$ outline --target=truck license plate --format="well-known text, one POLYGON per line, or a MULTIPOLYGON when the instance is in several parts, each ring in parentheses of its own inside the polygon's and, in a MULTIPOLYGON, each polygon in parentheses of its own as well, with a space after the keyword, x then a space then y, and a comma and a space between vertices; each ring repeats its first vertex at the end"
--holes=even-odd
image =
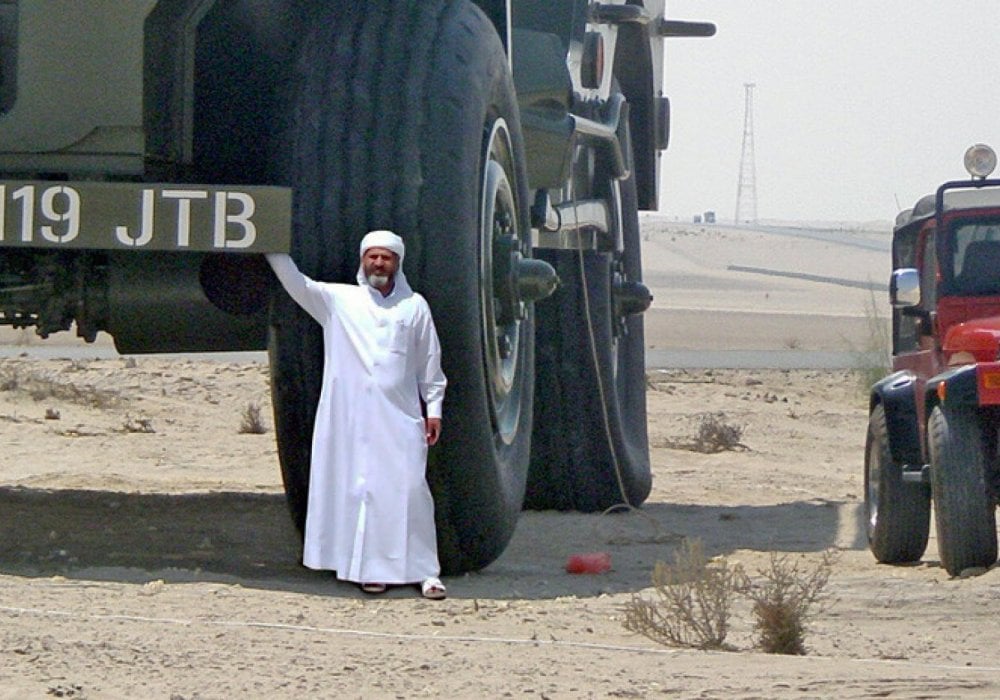
POLYGON ((214 186, 131 183, 0 181, 0 248, 88 249, 254 253, 290 251, 291 242, 291 189, 263 186, 214 186))

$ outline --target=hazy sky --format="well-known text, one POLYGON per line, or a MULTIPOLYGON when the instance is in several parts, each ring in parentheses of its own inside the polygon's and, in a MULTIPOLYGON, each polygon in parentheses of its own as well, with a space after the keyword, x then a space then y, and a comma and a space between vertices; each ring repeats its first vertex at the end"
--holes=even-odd
POLYGON ((966 147, 981 141, 1000 149, 1000 0, 667 0, 671 18, 715 21, 718 33, 710 39, 667 39, 665 83, 673 110, 671 144, 663 159, 660 210, 682 218, 713 209, 721 221, 732 220, 735 212, 744 121, 745 83, 755 83, 753 109, 757 207, 759 219, 842 221, 890 220, 944 180, 966 178, 962 157, 966 147))

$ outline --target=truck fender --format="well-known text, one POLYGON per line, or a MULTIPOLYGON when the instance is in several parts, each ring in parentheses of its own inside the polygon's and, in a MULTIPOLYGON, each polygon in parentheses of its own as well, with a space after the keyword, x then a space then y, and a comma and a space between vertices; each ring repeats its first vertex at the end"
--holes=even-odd
POLYGON ((920 430, 918 421, 916 387, 916 376, 912 371, 902 370, 887 376, 872 386, 869 411, 879 404, 883 405, 887 424, 889 447, 894 461, 901 464, 920 464, 924 462, 921 446, 920 430))

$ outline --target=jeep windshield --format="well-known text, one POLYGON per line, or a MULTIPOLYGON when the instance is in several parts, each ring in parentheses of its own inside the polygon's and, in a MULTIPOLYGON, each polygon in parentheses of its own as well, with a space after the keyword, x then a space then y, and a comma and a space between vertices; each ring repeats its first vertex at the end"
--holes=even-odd
POLYGON ((945 294, 968 296, 1000 295, 1000 214, 989 217, 977 217, 973 219, 960 219, 953 221, 950 227, 942 267, 942 288, 945 294))

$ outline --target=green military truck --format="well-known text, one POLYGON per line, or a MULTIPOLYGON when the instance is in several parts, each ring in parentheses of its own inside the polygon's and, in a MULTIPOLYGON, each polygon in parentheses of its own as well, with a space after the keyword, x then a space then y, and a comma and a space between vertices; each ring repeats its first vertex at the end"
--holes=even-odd
POLYGON ((656 208, 659 158, 669 139, 669 103, 663 92, 663 38, 713 35, 714 25, 670 19, 661 0, 410 0, 0 0, 0 324, 34 328, 41 336, 72 329, 88 341, 107 331, 121 354, 269 350, 276 430, 285 492, 296 525, 304 524, 312 424, 322 368, 322 339, 317 325, 279 293, 261 253, 289 250, 307 275, 331 281, 353 280, 360 237, 369 229, 390 228, 407 240, 406 274, 431 303, 440 333, 449 383, 444 438, 430 456, 429 477, 436 501, 441 561, 449 574, 484 567, 504 550, 522 508, 595 510, 643 501, 651 488, 645 415, 642 313, 651 301, 641 279, 637 210, 656 208))

